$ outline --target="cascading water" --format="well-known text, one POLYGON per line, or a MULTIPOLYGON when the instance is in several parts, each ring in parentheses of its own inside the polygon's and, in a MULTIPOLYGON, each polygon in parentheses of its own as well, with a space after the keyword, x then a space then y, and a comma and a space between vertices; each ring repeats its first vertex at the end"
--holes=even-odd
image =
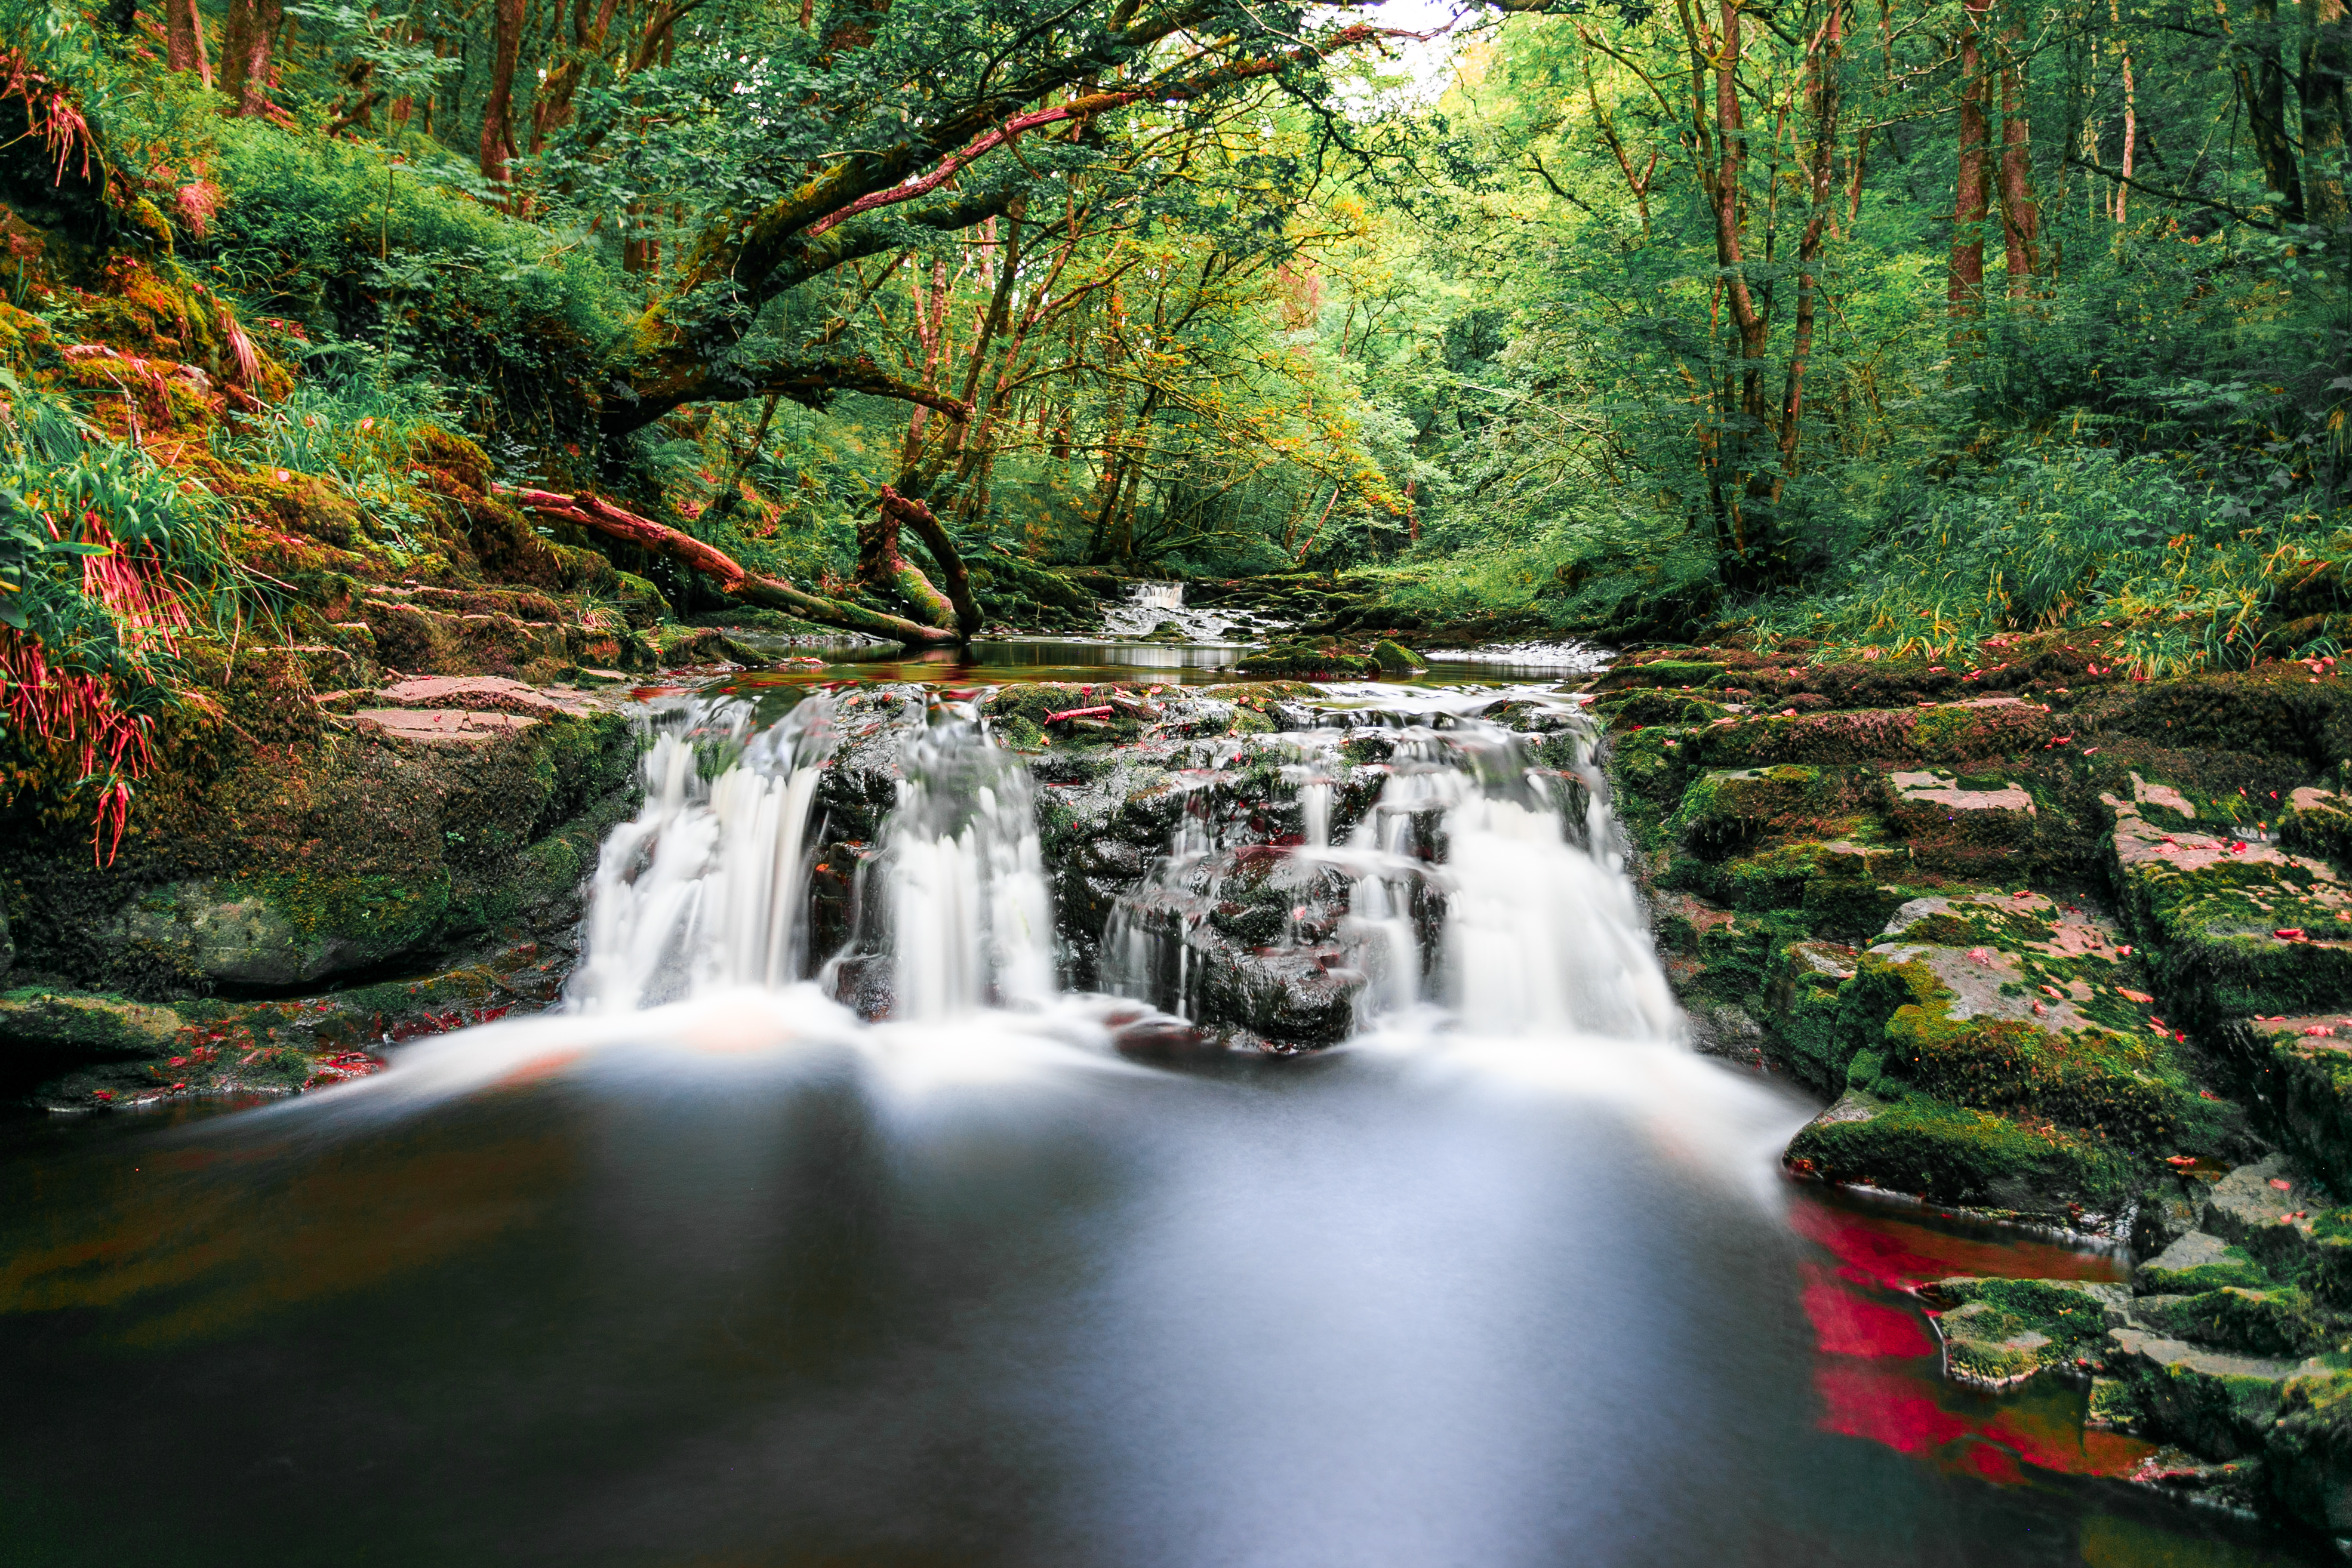
POLYGON ((993 746, 969 706, 952 703, 909 750, 898 807, 890 820, 884 855, 898 1018, 931 1021, 974 1013, 985 1006, 1036 1007, 1054 995, 1053 922, 1028 774, 1020 760, 993 746))
POLYGON ((1115 910, 1106 932, 1103 974, 1108 988, 1189 1017, 1197 1013, 1213 961, 1249 962, 1291 949, 1351 983, 1360 1031, 1433 1006, 1455 1028, 1483 1035, 1563 1033, 1661 1042, 1679 1038, 1682 1016, 1650 945, 1638 898, 1623 873, 1589 737, 1580 737, 1565 785, 1530 764, 1518 736, 1478 720, 1447 720, 1446 729, 1421 722, 1389 730, 1389 772, 1377 798, 1339 843, 1332 841, 1334 787, 1328 760, 1349 732, 1334 729, 1282 737, 1297 758, 1280 771, 1295 795, 1299 827, 1296 843, 1242 849, 1221 865, 1209 859, 1223 848, 1203 794, 1180 819, 1159 879, 1115 910), (1241 883, 1297 894, 1279 945, 1238 960, 1215 928, 1241 883), (1318 943, 1314 903, 1333 894, 1333 879, 1344 882, 1345 917, 1318 943), (1574 821, 1563 817, 1560 796, 1583 804, 1574 821))
POLYGON ((699 993, 748 986, 774 988, 803 977, 812 810, 824 763, 836 744, 832 700, 820 695, 799 705, 784 720, 752 736, 752 708, 741 703, 681 705, 651 716, 652 737, 642 764, 646 801, 635 818, 614 830, 603 847, 591 885, 583 937, 585 952, 566 995, 571 1008, 583 1012, 630 1012, 699 993), (713 779, 703 775, 705 762, 734 754, 713 779))
POLYGON ((2140 1489, 2001 1485, 2026 1465, 2069 1465, 2067 1388, 2001 1401, 1949 1387, 1908 1294, 1856 1298, 1851 1264, 1923 1246, 1924 1226, 1832 1255, 1790 1233, 1773 1155, 1815 1109, 1667 1041, 1675 1016, 1616 852, 1589 742, 1525 740, 1386 689, 1382 725, 1242 736, 1223 714, 1148 764, 1048 753, 1059 833, 1087 778, 1173 820, 1166 868, 1113 917, 1102 970, 1131 937, 1133 996, 1210 998, 1236 952, 1332 1012, 1316 1021, 1363 1044, 1317 1071, 1179 1076, 1120 1060, 1133 1003, 1053 995, 1051 918, 1027 769, 963 710, 899 692, 809 701, 761 735, 742 706, 676 706, 653 720, 644 809, 604 846, 570 1009, 414 1040, 374 1077, 274 1109, 89 1146, 71 1180, 0 1154, 0 1375, 16 1396, 0 1449, 43 1563, 415 1561, 971 1561, 1026 1564, 1730 1563, 1937 1562, 2242 1562, 2123 1516, 2140 1489), (809 857, 871 852, 859 957, 893 977, 894 1017, 868 1024, 805 982, 809 857), (1918 1354, 1857 1354, 1907 1324, 1918 1354), (136 1475, 148 1508, 113 1506, 120 1476, 136 1475), (190 1466, 192 1435, 234 1460, 190 1466))

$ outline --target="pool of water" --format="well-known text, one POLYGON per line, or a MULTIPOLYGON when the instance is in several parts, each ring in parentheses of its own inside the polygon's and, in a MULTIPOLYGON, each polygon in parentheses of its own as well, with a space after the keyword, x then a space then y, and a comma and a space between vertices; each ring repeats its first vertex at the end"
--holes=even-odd
POLYGON ((1960 1270, 2115 1277, 2123 1264, 1784 1183, 1773 1153, 1811 1107, 1715 1062, 1600 1042, 1478 1053, 1421 1041, 1229 1071, 1174 1073, 1123 1062, 1075 1026, 1037 1027, 1015 1051, 994 1024, 720 1030, 653 1013, 634 1045, 490 1031, 362 1084, 238 1115, 0 1127, 0 1533, 12 1563, 91 1563, 1333 1564, 2154 1564, 2241 1568, 2305 1560, 2291 1548, 2125 1483, 2146 1445, 2080 1429, 2083 1394, 2062 1385, 1998 1399, 1946 1384, 1908 1282, 1960 1270))
MULTIPOLYGON (((1143 685, 1197 685, 1246 679, 1235 667, 1253 649, 1247 643, 1158 643, 1111 638, 982 639, 965 648, 911 652, 872 643, 806 647, 745 637, 746 643, 785 662, 774 668, 750 672, 734 682, 747 689, 767 685, 845 680, 962 685, 1015 681, 1115 682, 1143 685)), ((1541 647, 1466 651, 1433 656, 1428 672, 1406 678, 1403 684, 1430 685, 1583 679, 1607 664, 1607 653, 1585 645, 1564 643, 1541 647)))

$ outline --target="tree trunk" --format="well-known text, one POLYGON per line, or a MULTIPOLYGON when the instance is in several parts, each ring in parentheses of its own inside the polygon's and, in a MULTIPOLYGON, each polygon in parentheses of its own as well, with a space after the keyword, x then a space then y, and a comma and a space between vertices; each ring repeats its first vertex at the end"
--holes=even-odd
POLYGON ((172 70, 179 72, 195 71, 207 89, 214 85, 212 69, 208 58, 202 16, 194 0, 166 0, 167 38, 167 63, 172 70))
POLYGON ((533 96, 530 151, 535 154, 542 151, 550 133, 572 120, 572 101, 588 71, 602 55, 619 0, 574 0, 571 18, 572 36, 569 49, 549 69, 533 96))
POLYGON ((2024 91, 2023 67, 2016 50, 2022 38, 2021 28, 2012 27, 2004 34, 2001 44, 2000 105, 2002 119, 1999 183, 2007 275, 2007 291, 2011 298, 2028 298, 2035 292, 2040 269, 2038 199, 2032 178, 2029 118, 2024 91))
POLYGON ((525 20, 526 0, 493 0, 493 57, 489 93, 484 108, 479 149, 480 170, 487 180, 502 186, 509 183, 509 162, 517 153, 513 123, 513 86, 525 20))
POLYGON ((730 557, 705 542, 587 494, 569 496, 523 488, 508 492, 519 506, 578 525, 650 551, 708 576, 730 599, 785 612, 807 620, 912 644, 937 644, 955 643, 957 635, 845 602, 811 594, 781 580, 750 573, 730 557))
POLYGON ((966 642, 979 634, 983 622, 961 556, 941 522, 922 500, 900 495, 894 487, 885 485, 880 494, 880 509, 896 514, 898 520, 914 528, 939 565, 958 632, 966 642))
POLYGON ((275 37, 282 17, 280 0, 231 0, 225 33, 220 88, 232 105, 227 111, 232 117, 266 117, 273 107, 267 96, 275 37))
POLYGON ((2343 168, 2348 132, 2352 132, 2352 18, 2347 18, 2347 0, 2311 0, 2312 35, 2305 51, 2300 86, 2306 207, 2310 219, 2332 229, 2343 229, 2351 219, 2343 168))
POLYGON ((956 608, 902 552, 900 531, 903 511, 882 503, 860 520, 856 528, 859 554, 856 580, 860 589, 877 597, 904 602, 924 624, 945 634, 933 641, 954 641, 958 634, 947 630, 956 623, 956 608))
POLYGON ((2278 193, 2281 217, 2298 224, 2304 216, 2304 204, 2294 144, 2285 123, 2285 74, 2278 52, 2275 0, 2249 0, 2248 14, 2252 25, 2245 36, 2233 35, 2233 74, 2248 119, 2248 128, 2263 167, 2268 189, 2278 193))
POLYGON ((1990 9, 1990 0, 1963 0, 1965 16, 1958 47, 1960 75, 1958 162, 1950 262, 1948 277, 1948 310, 1955 320, 1980 315, 1983 295, 1983 229, 1990 204, 1988 85, 1982 67, 1980 19, 1990 9))
POLYGON ((1812 128, 1807 162, 1810 210, 1799 244, 1797 307, 1780 421, 1780 463, 1769 497, 1777 505, 1788 479, 1797 471, 1803 406, 1803 382, 1815 329, 1817 267, 1829 221, 1835 209, 1834 162, 1840 107, 1838 73, 1843 44, 1843 0, 1831 0, 1831 13, 1809 50, 1812 128))

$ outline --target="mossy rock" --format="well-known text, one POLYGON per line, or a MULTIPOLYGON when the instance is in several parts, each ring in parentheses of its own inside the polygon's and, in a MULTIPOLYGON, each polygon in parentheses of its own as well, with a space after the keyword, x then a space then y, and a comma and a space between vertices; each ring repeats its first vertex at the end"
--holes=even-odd
POLYGON ((70 1058, 96 1061, 151 1056, 170 1044, 186 1020, 173 1008, 142 1003, 116 995, 30 986, 0 993, 0 1045, 9 1057, 70 1058))
POLYGON ((1595 683, 1595 690, 1607 692, 1661 687, 1702 689, 1727 672, 1722 663, 1669 658, 1618 664, 1595 683))
POLYGON ((2027 1128, 2014 1120, 1914 1092, 1890 1102, 1861 1091, 1852 1091, 1800 1132, 1786 1151, 1790 1164, 1830 1180, 1916 1194, 1934 1201, 2063 1220, 2085 1210, 2112 1214, 2135 1188, 2131 1161, 2095 1142, 2053 1129, 2027 1128))
POLYGON ((2134 924, 2152 951, 2158 983, 2194 1007, 2193 1023, 2216 1024, 2231 1018, 2315 1015, 2352 999, 2352 892, 2325 862, 2228 833, 2168 831, 2129 803, 2119 803, 2111 844, 2114 868, 2134 924))
POLYGON ((2304 1356, 2334 1346, 2343 1336, 2341 1329, 2325 1320, 2303 1291, 2291 1288, 2264 1289, 2232 1284, 2191 1294, 2149 1294, 2133 1303, 2132 1316, 2171 1336, 2256 1355, 2304 1356))
POLYGON ((1787 819, 1803 814, 1814 803, 1822 780, 1822 769, 1811 766, 1785 765, 1760 768, 1713 771, 1702 775, 1686 789, 1667 829, 1685 845, 1700 852, 1719 852, 1761 837, 1787 819))
POLYGON ((1394 641, 1383 638, 1374 643, 1370 653, 1381 671, 1387 674, 1409 674, 1426 667, 1425 663, 1411 651, 1394 641))
POLYGON ((2078 1362, 2088 1360, 2104 1348, 2111 1312, 2119 1312, 2129 1297, 2120 1285, 2071 1281, 1960 1277, 1935 1281, 1922 1292, 1944 1309, 1936 1322, 1946 1345, 1948 1371, 1956 1380, 1991 1390, 2017 1386, 2049 1370, 2073 1374, 2078 1362))
POLYGON ((1306 644, 1277 644, 1244 657, 1235 666, 1242 674, 1274 678, 1330 678, 1349 679, 1377 677, 1381 668, 1375 660, 1306 644))

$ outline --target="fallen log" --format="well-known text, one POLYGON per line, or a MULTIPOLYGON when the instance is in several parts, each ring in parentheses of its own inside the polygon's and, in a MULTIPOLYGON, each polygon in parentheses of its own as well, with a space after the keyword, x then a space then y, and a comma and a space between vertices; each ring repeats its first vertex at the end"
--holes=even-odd
POLYGON ((955 644, 962 639, 952 630, 921 625, 910 620, 807 592, 780 579, 752 573, 716 547, 588 493, 567 495, 533 489, 499 486, 500 492, 529 510, 564 520, 644 549, 705 574, 728 596, 746 603, 783 612, 812 622, 909 644, 955 644))

